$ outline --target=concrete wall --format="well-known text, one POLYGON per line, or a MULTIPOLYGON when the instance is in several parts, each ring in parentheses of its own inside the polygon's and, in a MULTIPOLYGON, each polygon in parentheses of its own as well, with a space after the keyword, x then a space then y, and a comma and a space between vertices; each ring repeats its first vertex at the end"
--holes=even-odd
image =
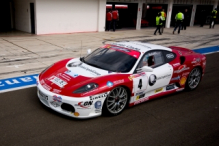
POLYGON ((105 26, 105 5, 104 7, 102 6, 106 4, 106 0, 36 0, 36 21, 37 19, 36 25, 37 27, 36 34, 43 34, 64 33, 81 32, 98 31, 102 31, 104 30, 103 26, 105 26), (104 11, 104 15, 100 14, 99 13, 99 12, 103 13, 104 11))
POLYGON ((17 30, 21 30, 22 31, 31 33, 31 27, 30 23, 31 25, 30 18, 30 3, 35 3, 35 0, 14 0, 14 4, 15 16, 15 27, 17 30))

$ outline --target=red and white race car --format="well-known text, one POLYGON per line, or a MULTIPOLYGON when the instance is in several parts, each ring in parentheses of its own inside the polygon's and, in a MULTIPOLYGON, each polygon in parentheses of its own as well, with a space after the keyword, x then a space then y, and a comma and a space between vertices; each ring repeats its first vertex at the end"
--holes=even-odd
POLYGON ((117 43, 107 44, 97 49, 93 52, 85 57, 81 58, 71 58, 60 61, 54 64, 42 72, 37 80, 38 96, 42 103, 53 110, 68 116, 78 118, 89 118, 99 116, 103 113, 107 113, 111 115, 116 115, 122 112, 127 105, 131 107, 138 104, 158 97, 186 89, 191 90, 195 89, 199 84, 204 74, 206 63, 206 58, 204 55, 196 53, 189 49, 178 47, 165 47, 152 44, 137 42, 115 42, 117 43))

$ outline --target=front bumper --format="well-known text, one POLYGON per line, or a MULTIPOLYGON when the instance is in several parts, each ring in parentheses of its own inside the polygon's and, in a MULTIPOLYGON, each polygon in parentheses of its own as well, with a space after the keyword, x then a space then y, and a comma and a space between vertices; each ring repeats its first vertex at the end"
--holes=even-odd
POLYGON ((46 106, 50 108, 55 111, 70 117, 78 118, 82 119, 96 117, 96 116, 100 116, 102 113, 102 107, 107 94, 109 93, 102 93, 94 96, 80 97, 81 98, 71 97, 65 96, 51 92, 43 88, 43 87, 38 80, 37 90, 37 94, 40 101, 46 106))

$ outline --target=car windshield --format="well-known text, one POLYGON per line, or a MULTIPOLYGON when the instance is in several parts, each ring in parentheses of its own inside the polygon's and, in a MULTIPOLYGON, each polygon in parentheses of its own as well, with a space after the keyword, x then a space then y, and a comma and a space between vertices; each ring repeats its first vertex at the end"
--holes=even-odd
POLYGON ((130 54, 114 49, 102 48, 98 48, 100 49, 97 49, 89 55, 83 59, 84 62, 92 66, 106 70, 116 72, 129 72, 137 61, 137 58, 130 55, 130 54))

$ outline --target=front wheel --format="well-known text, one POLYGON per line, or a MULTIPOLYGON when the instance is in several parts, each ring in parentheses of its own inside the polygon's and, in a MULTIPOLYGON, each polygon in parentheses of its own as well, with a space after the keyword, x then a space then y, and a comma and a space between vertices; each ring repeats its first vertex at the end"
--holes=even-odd
POLYGON ((112 90, 107 97, 104 103, 104 111, 102 111, 109 115, 117 115, 121 113, 124 109, 126 106, 128 99, 128 95, 127 90, 123 87, 119 86, 121 87, 117 87, 112 90))
POLYGON ((186 87, 188 90, 192 90, 196 89, 200 82, 202 74, 201 69, 196 67, 197 68, 195 68, 191 71, 189 75, 186 83, 186 87))

